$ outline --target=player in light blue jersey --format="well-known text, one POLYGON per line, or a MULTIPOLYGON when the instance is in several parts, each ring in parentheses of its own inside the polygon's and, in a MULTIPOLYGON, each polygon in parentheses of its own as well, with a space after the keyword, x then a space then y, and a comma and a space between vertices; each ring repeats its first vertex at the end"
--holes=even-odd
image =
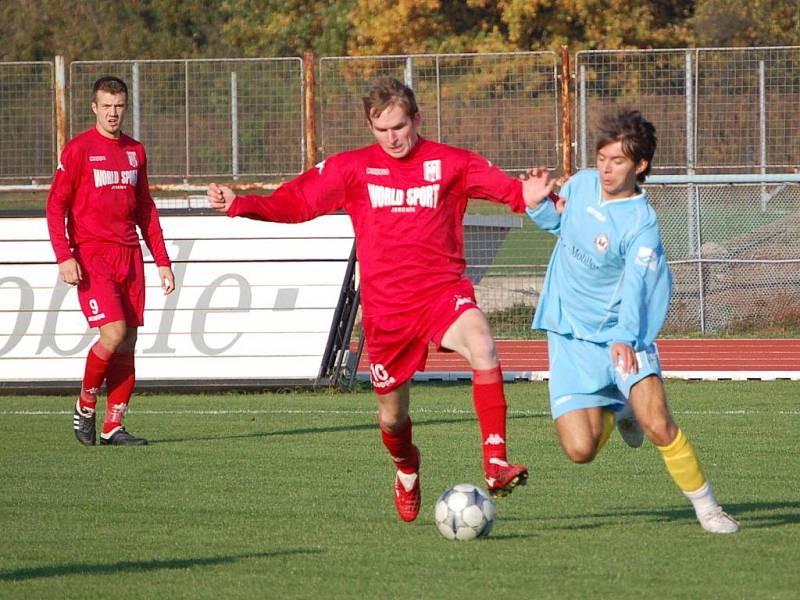
POLYGON ((624 440, 632 447, 641 447, 645 433, 661 453, 671 477, 694 505, 698 520, 705 530, 716 533, 734 533, 739 526, 717 503, 692 446, 672 418, 666 400, 655 340, 667 316, 672 281, 655 213, 640 185, 649 173, 656 146, 655 128, 638 111, 623 110, 606 116, 600 123, 597 139, 597 169, 584 169, 570 178, 560 190, 561 199, 555 203, 546 200, 527 212, 534 222, 557 237, 532 327, 547 331, 550 374, 549 384, 551 411, 563 451, 575 463, 590 463, 609 437, 616 423, 624 440))

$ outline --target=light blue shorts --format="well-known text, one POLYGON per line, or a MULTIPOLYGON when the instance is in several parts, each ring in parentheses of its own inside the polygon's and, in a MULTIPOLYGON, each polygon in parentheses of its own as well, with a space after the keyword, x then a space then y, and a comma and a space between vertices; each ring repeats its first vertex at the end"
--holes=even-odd
POLYGON ((624 408, 633 385, 648 376, 655 375, 662 378, 657 348, 655 344, 637 353, 638 373, 624 374, 612 364, 610 345, 591 342, 559 334, 548 332, 548 349, 550 372, 549 387, 551 411, 553 421, 568 411, 593 407, 608 407, 616 412, 624 408))

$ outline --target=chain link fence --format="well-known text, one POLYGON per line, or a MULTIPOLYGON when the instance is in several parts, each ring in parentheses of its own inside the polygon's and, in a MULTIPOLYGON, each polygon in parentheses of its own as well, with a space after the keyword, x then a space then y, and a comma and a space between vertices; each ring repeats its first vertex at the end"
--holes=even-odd
POLYGON ((467 54, 322 58, 319 62, 319 106, 318 119, 322 154, 326 156, 374 142, 367 128, 361 99, 367 92, 371 81, 383 76, 395 77, 413 88, 423 119, 420 133, 429 139, 469 149, 484 155, 506 171, 520 171, 535 164, 558 168, 559 129, 557 67, 556 55, 551 52, 467 54))
POLYGON ((53 64, 49 62, 0 62, 0 149, 0 183, 31 183, 41 179, 49 182, 56 165, 55 159, 54 78, 53 64))
POLYGON ((674 295, 666 330, 673 333, 739 334, 797 332, 800 321, 800 97, 800 47, 783 48, 756 48, 578 52, 576 62, 577 165, 592 166, 594 118, 620 105, 639 109, 656 125, 659 142, 651 176, 645 187, 659 215, 666 249, 675 277, 674 295))
MULTIPOLYGON (((617 106, 639 108, 657 126, 659 145, 647 190, 661 221, 664 242, 676 281, 667 334, 797 334, 800 321, 800 57, 800 48, 766 48, 599 51, 577 53, 574 63, 573 145, 577 168, 593 166, 595 117, 617 106)), ((92 126, 91 85, 99 75, 122 76, 131 88, 125 129, 147 145, 153 182, 288 178, 305 169, 303 62, 299 59, 238 59, 73 62, 69 67, 70 136, 92 126)), ((422 134, 428 138, 477 151, 513 174, 536 164, 561 172, 561 102, 555 53, 519 53, 354 57, 323 57, 317 62, 315 114, 320 157, 371 143, 361 101, 371 81, 385 74, 405 81, 415 89, 423 117, 422 134)), ((554 240, 522 216, 509 214, 505 207, 473 200, 464 225, 469 277, 499 337, 520 338, 532 335, 529 326, 554 240)), ((0 63, 0 184, 49 180, 56 163, 52 63, 0 63)))

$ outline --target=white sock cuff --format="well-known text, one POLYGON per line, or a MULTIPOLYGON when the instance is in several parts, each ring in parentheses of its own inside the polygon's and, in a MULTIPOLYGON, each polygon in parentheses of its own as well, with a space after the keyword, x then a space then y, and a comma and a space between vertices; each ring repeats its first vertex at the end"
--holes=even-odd
POLYGON ((710 483, 706 482, 701 488, 692 492, 683 492, 686 497, 691 501, 695 509, 695 511, 699 513, 712 508, 716 508, 718 504, 716 500, 710 483))

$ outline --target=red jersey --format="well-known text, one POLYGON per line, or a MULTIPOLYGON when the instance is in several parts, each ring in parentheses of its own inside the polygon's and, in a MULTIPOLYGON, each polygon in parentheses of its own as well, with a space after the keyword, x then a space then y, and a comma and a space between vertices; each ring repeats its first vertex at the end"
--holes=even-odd
POLYGON ((165 246, 157 209, 149 191, 146 166, 147 160, 143 144, 122 133, 119 139, 106 138, 93 128, 76 136, 65 146, 51 186, 47 204, 47 219, 50 238, 58 264, 73 256, 70 248, 89 243, 113 243, 129 246, 138 246, 139 239, 136 229, 137 225, 158 266, 171 266, 165 246))
POLYGON ((361 277, 361 298, 365 314, 372 316, 412 311, 423 307, 445 286, 450 286, 462 279, 465 268, 462 220, 470 197, 509 204, 516 213, 525 211, 521 181, 508 175, 482 157, 469 151, 420 138, 410 154, 400 159, 389 156, 376 144, 332 156, 279 188, 269 197, 254 195, 238 196, 226 214, 276 222, 302 222, 343 208, 349 215, 354 226, 361 277))

